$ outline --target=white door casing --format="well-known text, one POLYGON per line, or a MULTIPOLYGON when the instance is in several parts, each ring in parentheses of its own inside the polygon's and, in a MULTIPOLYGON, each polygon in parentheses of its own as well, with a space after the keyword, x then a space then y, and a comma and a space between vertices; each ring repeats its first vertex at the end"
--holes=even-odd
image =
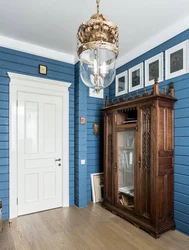
MULTIPOLYGON (((53 114, 53 108, 52 104, 59 105, 55 103, 58 102, 62 107, 62 133, 61 137, 62 147, 62 152, 57 154, 61 154, 62 158, 61 164, 62 166, 62 171, 57 169, 59 171, 62 181, 62 194, 59 193, 59 198, 57 198, 56 202, 54 201, 55 206, 62 206, 64 207, 69 206, 69 94, 68 89, 71 84, 63 82, 28 76, 12 73, 8 73, 10 78, 9 105, 9 219, 15 218, 20 214, 26 213, 23 211, 18 211, 17 199, 18 197, 18 128, 18 111, 17 106, 19 103, 19 99, 22 104, 24 98, 22 93, 29 93, 26 95, 35 95, 36 103, 39 104, 32 105, 28 101, 28 108, 35 108, 36 105, 42 105, 39 97, 40 95, 47 99, 45 103, 48 103, 52 106, 50 108, 53 114), (20 99, 18 98, 20 94, 20 99)), ((53 165, 56 169, 58 163, 54 163, 50 162, 49 167, 53 168, 53 165)), ((46 173, 46 181, 49 181, 50 174, 46 173)), ((43 210, 43 207, 37 206, 38 211, 43 210)), ((36 175, 33 175, 33 181, 36 182, 36 175)), ((42 176, 41 169, 38 174, 42 176)), ((46 194, 48 191, 48 186, 46 186, 46 194)), ((49 140, 53 140, 52 135, 49 140)), ((61 185, 61 180, 59 180, 59 185, 61 185)), ((49 151, 48 147, 44 150, 49 151)), ((31 151, 31 148, 26 149, 31 151)), ((55 159, 55 154, 52 158, 55 159)), ((28 164, 27 160, 26 158, 25 161, 28 164)), ((45 163, 46 165, 51 161, 45 163)), ((51 173, 54 172, 49 169, 51 173)), ((46 208, 52 208, 47 206, 46 206, 46 208)))

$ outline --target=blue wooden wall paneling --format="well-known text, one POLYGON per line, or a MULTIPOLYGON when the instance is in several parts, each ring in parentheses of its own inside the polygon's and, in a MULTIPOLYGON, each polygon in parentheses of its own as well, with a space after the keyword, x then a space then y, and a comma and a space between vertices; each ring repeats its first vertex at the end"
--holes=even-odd
POLYGON ((28 75, 51 79, 62 81, 66 81, 72 83, 69 89, 70 93, 70 103, 69 101, 70 108, 69 113, 70 129, 70 133, 69 137, 70 141, 69 151, 70 155, 70 205, 74 204, 74 65, 54 60, 17 51, 9 49, 0 46, 0 198, 3 202, 3 219, 8 219, 9 215, 9 135, 8 137, 9 129, 9 80, 7 72, 13 72, 28 75), (45 64, 48 68, 48 72, 47 76, 39 75, 38 72, 38 64, 45 64))
POLYGON ((87 112, 87 90, 88 88, 83 84, 81 79, 80 76, 80 66, 79 61, 75 66, 75 204, 79 207, 83 207, 87 206, 87 169, 88 165, 87 158, 87 125, 88 121, 87 112), (85 117, 86 119, 86 124, 80 124, 80 117, 85 117), (81 164, 81 160, 85 160, 85 164, 83 165, 81 164))
POLYGON ((105 97, 109 95, 109 88, 105 88, 107 89, 104 89, 104 99, 89 97, 89 91, 88 89, 87 108, 87 116, 88 120, 87 125, 87 171, 88 169, 87 178, 87 196, 88 202, 92 200, 91 179, 91 174, 96 173, 103 172, 103 113, 101 110, 105 105, 105 97), (99 122, 100 126, 100 135, 96 137, 93 133, 93 124, 96 119, 99 122))
MULTIPOLYGON (((175 95, 178 100, 175 104, 175 156, 175 160, 174 189, 175 211, 175 218, 176 226, 177 230, 189 235, 189 131, 189 74, 184 74, 184 75, 171 79, 162 81, 160 84, 160 88, 167 87, 172 80, 175 84, 175 95)), ((153 49, 122 66, 117 69, 117 74, 118 74, 140 63, 161 52, 163 52, 169 48, 174 46, 184 41, 189 38, 189 30, 185 31, 153 49)), ((115 81, 109 88, 109 95, 110 99, 115 99, 115 81)), ((153 87, 146 87, 147 91, 151 91, 153 87)), ((138 94, 143 93, 144 89, 140 89, 138 94)), ((136 95, 136 92, 133 92, 132 95, 136 95)), ((128 99, 128 94, 124 96, 128 99)), ((165 65, 164 67, 164 76, 165 74, 165 65)), ((164 56, 164 62, 165 60, 165 54, 164 56)))

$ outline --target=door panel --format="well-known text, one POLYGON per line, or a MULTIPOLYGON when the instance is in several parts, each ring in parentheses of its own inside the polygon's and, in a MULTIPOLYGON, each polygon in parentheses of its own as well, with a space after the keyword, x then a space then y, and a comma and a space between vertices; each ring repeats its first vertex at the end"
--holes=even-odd
POLYGON ((37 201, 39 198, 38 196, 39 192, 39 175, 36 173, 32 173, 28 174, 25 174, 24 183, 25 181, 25 195, 24 199, 26 203, 33 202, 37 201))
POLYGON ((18 215, 21 215, 62 206, 62 167, 61 161, 55 161, 55 159, 62 158, 62 98, 53 96, 42 95, 19 92, 18 95, 18 215))
POLYGON ((44 189, 44 195, 43 193, 44 199, 46 199, 55 198, 56 196, 56 175, 55 171, 53 172, 48 172, 44 173, 43 177, 44 189))
POLYGON ((51 153, 55 152, 56 148, 56 111, 56 105, 52 104, 47 104, 45 103, 43 107, 44 107, 44 115, 43 119, 44 121, 44 125, 43 123, 44 128, 43 133, 44 131, 43 140, 44 152, 47 153, 51 153), (50 115, 51 119, 49 121, 49 117, 50 115))
POLYGON ((24 132, 25 134, 25 153, 38 153, 38 142, 39 124, 39 120, 38 116, 39 112, 39 105, 37 104, 39 103, 26 101, 25 104, 25 131, 23 130, 22 132, 24 136, 24 132))

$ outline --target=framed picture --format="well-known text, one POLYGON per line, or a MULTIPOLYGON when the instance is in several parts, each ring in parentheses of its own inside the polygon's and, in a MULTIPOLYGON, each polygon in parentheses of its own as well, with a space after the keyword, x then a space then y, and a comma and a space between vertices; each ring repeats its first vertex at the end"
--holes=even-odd
POLYGON ((143 87, 143 63, 141 63, 137 65, 130 69, 129 70, 129 92, 137 90, 143 87))
POLYGON ((100 92, 97 93, 95 89, 91 88, 89 88, 89 96, 95 98, 99 98, 103 99, 104 97, 104 89, 101 89, 100 92))
POLYGON ((39 74, 47 75, 47 66, 45 65, 39 65, 39 74))
POLYGON ((168 79, 179 76, 188 72, 188 49, 188 40, 187 40, 165 51, 165 60, 166 64, 165 71, 165 78, 168 79))
POLYGON ((145 86, 149 86, 154 84, 154 79, 157 78, 158 78, 158 82, 159 82, 163 81, 163 53, 161 53, 145 61, 145 86))
POLYGON ((104 185, 104 174, 102 173, 94 173, 96 174, 91 174, 91 179, 92 191, 93 203, 101 202, 103 201, 104 185))
POLYGON ((128 72, 126 71, 122 73, 121 73, 116 76, 116 80, 115 95, 118 96, 125 94, 128 92, 128 72))

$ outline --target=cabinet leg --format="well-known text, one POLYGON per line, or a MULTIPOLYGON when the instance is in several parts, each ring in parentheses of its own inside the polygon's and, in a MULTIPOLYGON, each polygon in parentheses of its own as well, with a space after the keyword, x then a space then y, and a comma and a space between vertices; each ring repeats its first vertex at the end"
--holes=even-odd
POLYGON ((175 224, 171 229, 173 232, 176 228, 176 227, 175 224))

